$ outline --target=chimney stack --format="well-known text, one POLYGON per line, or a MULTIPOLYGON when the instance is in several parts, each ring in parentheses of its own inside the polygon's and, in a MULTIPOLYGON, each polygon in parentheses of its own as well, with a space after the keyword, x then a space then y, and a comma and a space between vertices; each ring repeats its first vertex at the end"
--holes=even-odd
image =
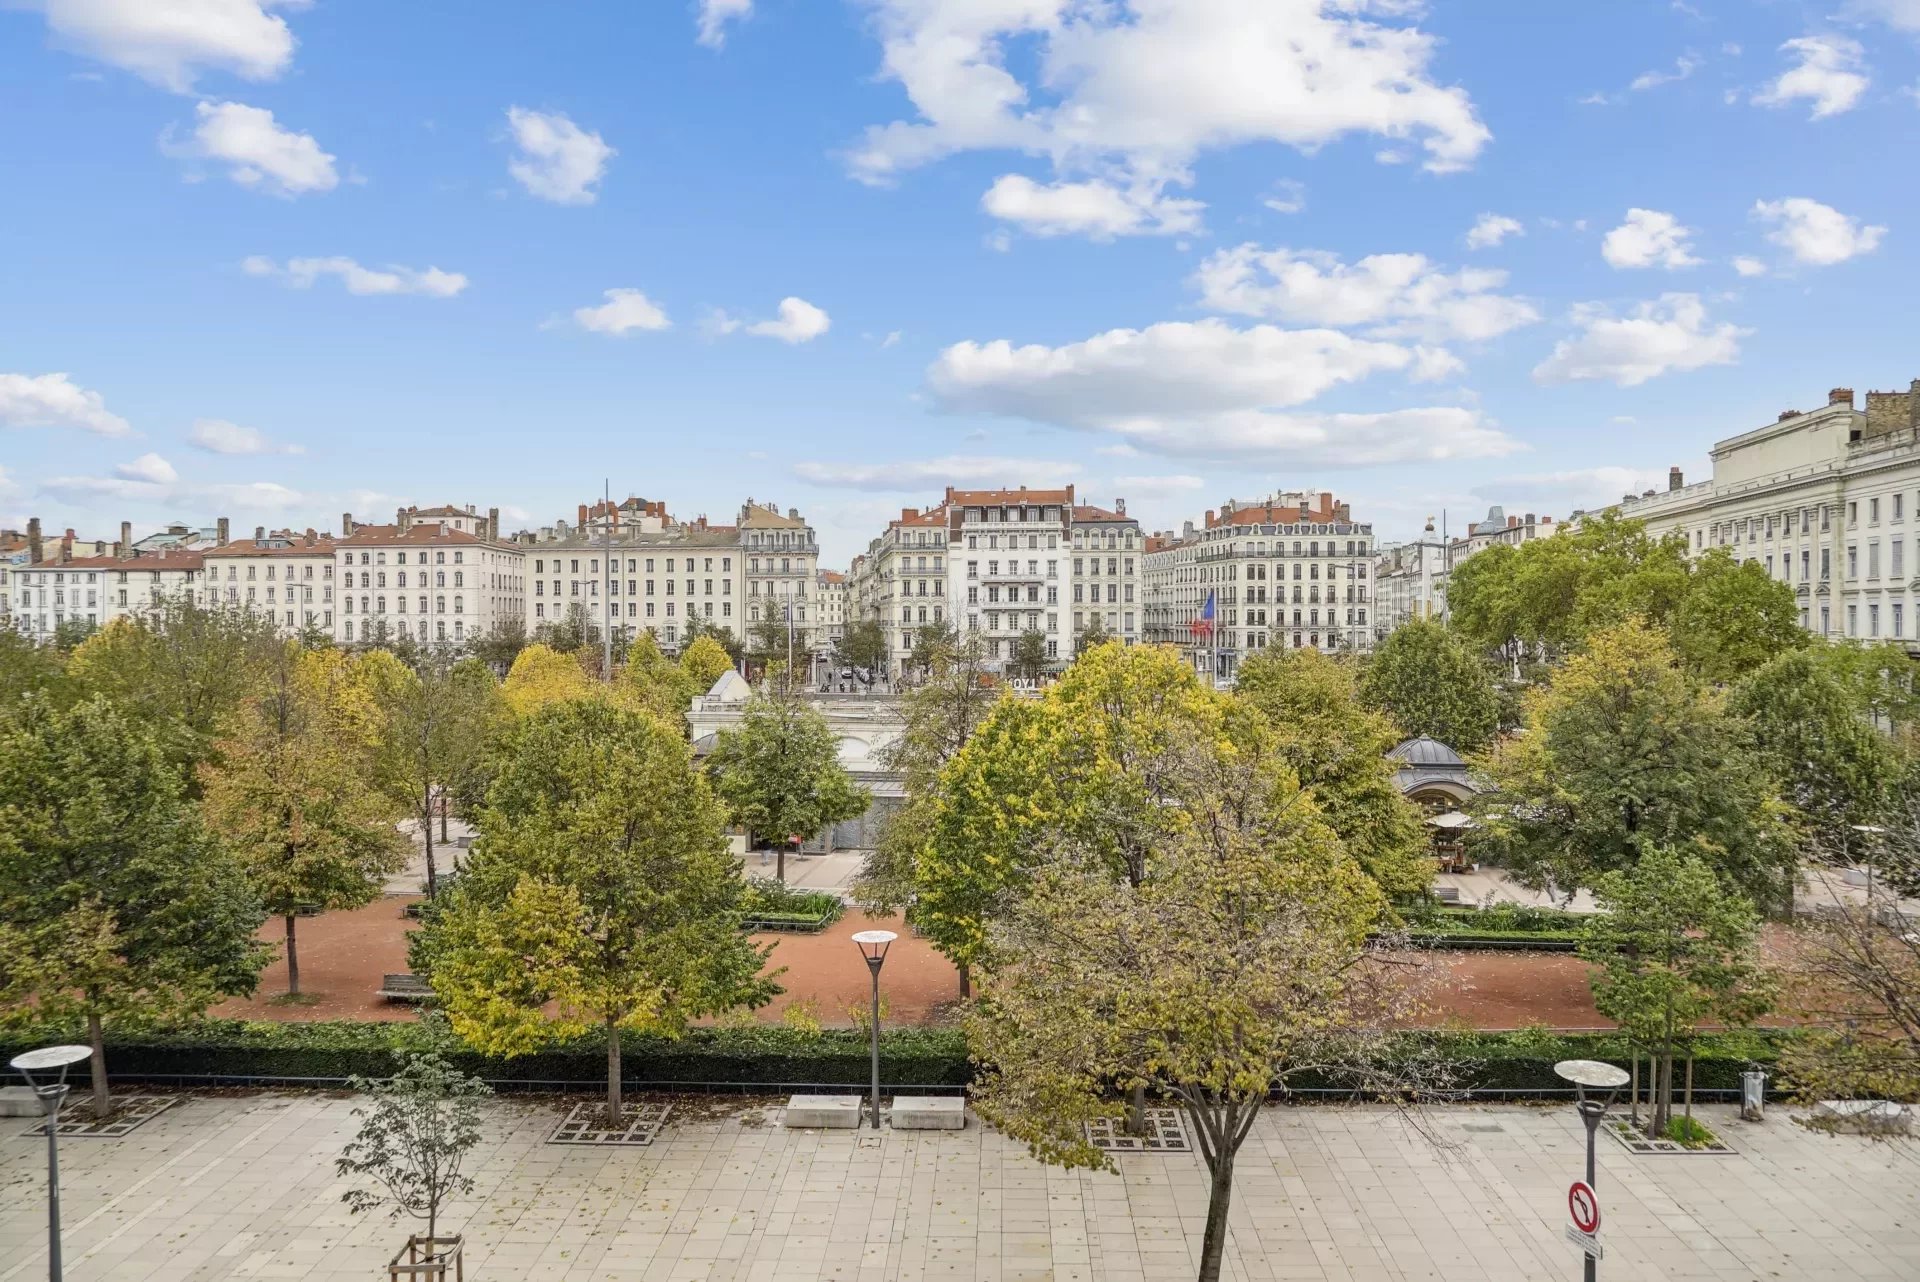
POLYGON ((1670 466, 1668 488, 1670 492, 1681 490, 1684 486, 1684 477, 1681 467, 1677 466, 1670 466))
POLYGON ((75 538, 75 532, 70 528, 65 531, 60 541, 59 561, 64 564, 70 562, 73 557, 73 545, 75 538))
POLYGON ((1832 388, 1829 393, 1829 406, 1843 404, 1850 409, 1854 408, 1855 396, 1854 390, 1850 388, 1832 388))
MULTIPOLYGON (((343 537, 349 537, 353 535, 355 528, 355 522, 351 513, 343 513, 341 519, 341 531, 343 537)), ((222 523, 224 527, 225 522, 223 517, 222 523)))
POLYGON ((487 524, 487 538, 491 541, 499 541, 499 525, 500 509, 496 506, 489 509, 487 524))
POLYGON ((43 562, 44 552, 40 517, 31 517, 28 522, 27 529, 29 561, 32 565, 43 562))
POLYGON ((266 530, 266 526, 256 526, 254 534, 254 542, 257 547, 265 543, 266 530))
POLYGON ((398 533, 404 533, 410 528, 409 511, 405 508, 396 508, 396 529, 398 533))
POLYGON ((1116 498, 1116 514, 1125 516, 1126 512, 1126 500, 1123 498, 1116 498))
POLYGON ((122 521, 120 528, 121 537, 115 554, 117 559, 123 559, 132 555, 133 543, 131 532, 132 527, 130 521, 122 521))
POLYGON ((228 542, 230 535, 230 519, 224 516, 217 519, 217 531, 216 540, 218 545, 223 545, 228 542))

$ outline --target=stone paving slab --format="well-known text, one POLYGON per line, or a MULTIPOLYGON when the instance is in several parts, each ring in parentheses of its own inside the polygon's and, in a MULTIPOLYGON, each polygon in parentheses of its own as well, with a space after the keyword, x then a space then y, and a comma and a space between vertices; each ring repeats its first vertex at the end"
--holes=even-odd
MULTIPOLYGON (((1207 1185, 1197 1154, 1125 1155, 1118 1174, 1051 1170, 987 1127, 957 1132, 799 1132, 768 1124, 777 1107, 677 1119, 651 1148, 630 1150, 545 1145, 563 1105, 509 1099, 488 1105, 484 1144, 469 1159, 475 1194, 448 1209, 440 1229, 466 1234, 468 1275, 480 1282, 532 1279, 556 1282, 933 1282, 1174 1282, 1194 1277, 1207 1185)), ((1578 1252, 1562 1239, 1566 1185, 1583 1164, 1584 1138, 1570 1107, 1468 1106, 1434 1114, 1437 1147, 1380 1108, 1272 1108, 1262 1117, 1239 1158, 1226 1275, 1235 1282, 1555 1282, 1578 1275, 1578 1252)), ((302 1093, 233 1097, 192 1096, 125 1139, 62 1145, 66 1275, 73 1282, 206 1282, 228 1278, 358 1282, 377 1277, 412 1222, 349 1215, 331 1162, 353 1131, 352 1101, 302 1093)), ((1637 1157, 1600 1149, 1606 1277, 1644 1282, 1883 1282, 1920 1277, 1920 1155, 1913 1146, 1806 1133, 1777 1110, 1764 1125, 1741 1125, 1728 1108, 1708 1108, 1708 1124, 1729 1129, 1741 1152, 1732 1158, 1637 1157)), ((0 1282, 44 1277, 44 1147, 38 1139, 0 1135, 0 1282)))

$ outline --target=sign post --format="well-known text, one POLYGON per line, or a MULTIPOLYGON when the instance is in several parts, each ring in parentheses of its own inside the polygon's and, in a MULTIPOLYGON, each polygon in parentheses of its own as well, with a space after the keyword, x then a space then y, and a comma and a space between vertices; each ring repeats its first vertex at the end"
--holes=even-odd
POLYGON ((1597 1261, 1604 1255, 1596 1236, 1600 1221, 1600 1208, 1595 1190, 1596 1178, 1595 1138, 1600 1122, 1621 1086, 1626 1085, 1629 1074, 1614 1066, 1596 1061, 1562 1061, 1555 1065, 1556 1074, 1575 1086, 1577 1111, 1584 1125, 1587 1143, 1585 1180, 1576 1180, 1569 1188, 1568 1202, 1572 1220, 1566 1231, 1567 1239, 1582 1249, 1584 1256, 1583 1282, 1597 1282, 1597 1261), (1594 1098, 1588 1094, 1589 1090, 1606 1092, 1604 1098, 1594 1098))

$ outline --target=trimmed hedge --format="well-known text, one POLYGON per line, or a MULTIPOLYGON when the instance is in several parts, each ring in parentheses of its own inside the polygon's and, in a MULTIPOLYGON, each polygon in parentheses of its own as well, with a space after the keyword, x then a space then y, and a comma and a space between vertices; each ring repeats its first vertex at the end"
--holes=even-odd
MULTIPOLYGON (((439 1049, 458 1067, 503 1086, 565 1085, 591 1089, 605 1080, 605 1042, 594 1035, 511 1060, 485 1056, 448 1042, 431 1023, 210 1021, 179 1030, 108 1034, 108 1066, 115 1078, 188 1078, 208 1082, 269 1079, 337 1082, 354 1075, 381 1077, 393 1073, 396 1052, 439 1049)), ((816 1034, 771 1025, 696 1029, 679 1039, 627 1035, 622 1040, 623 1078, 650 1086, 855 1086, 869 1081, 869 1041, 854 1030, 833 1030, 816 1034)), ((1467 1087, 1490 1092, 1561 1094, 1566 1088, 1551 1072, 1554 1062, 1578 1057, 1625 1064, 1629 1050, 1617 1034, 1559 1034, 1522 1029, 1511 1033, 1408 1032, 1396 1041, 1410 1049, 1435 1049, 1462 1066, 1467 1087)), ((900 1028, 881 1034, 882 1082, 905 1086, 962 1087, 974 1076, 962 1032, 953 1028, 900 1028)), ((1741 1070, 1772 1067, 1786 1033, 1766 1030, 1702 1038, 1694 1065, 1697 1092, 1737 1090, 1741 1070)), ((0 1061, 33 1046, 75 1038, 76 1029, 46 1028, 0 1034, 0 1061)), ((1345 1089, 1338 1081, 1302 1076, 1291 1085, 1305 1094, 1345 1089)))
POLYGON ((828 892, 796 890, 769 878, 750 877, 748 883, 742 927, 749 930, 818 932, 838 921, 844 911, 844 904, 838 896, 828 892))

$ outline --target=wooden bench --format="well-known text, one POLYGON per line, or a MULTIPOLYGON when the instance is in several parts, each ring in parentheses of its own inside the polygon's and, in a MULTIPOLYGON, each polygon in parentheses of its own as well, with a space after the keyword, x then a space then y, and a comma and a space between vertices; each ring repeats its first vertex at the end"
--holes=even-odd
POLYGON ((433 989, 427 981, 410 973, 388 973, 383 975, 383 982, 376 995, 389 1001, 416 1002, 430 1000, 434 997, 433 989))

